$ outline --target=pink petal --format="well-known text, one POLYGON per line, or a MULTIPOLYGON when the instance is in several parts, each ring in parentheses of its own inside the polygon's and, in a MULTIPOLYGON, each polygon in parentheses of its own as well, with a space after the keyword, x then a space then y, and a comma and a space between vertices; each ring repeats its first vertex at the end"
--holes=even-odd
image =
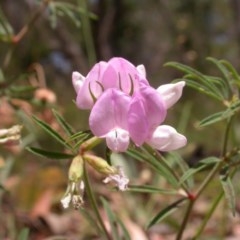
POLYGON ((91 70, 86 77, 86 78, 83 85, 79 91, 78 92, 76 103, 79 108, 84 109, 90 109, 92 108, 94 104, 94 100, 90 93, 90 89, 95 98, 97 98, 102 94, 103 90, 101 85, 102 77, 107 67, 107 63, 102 61, 94 65, 94 66, 91 70))
POLYGON ((154 148, 160 151, 170 151, 178 149, 186 145, 187 144, 187 140, 186 137, 178 133, 173 127, 166 125, 162 125, 158 127, 157 127, 150 138, 147 142, 150 145, 154 148))
POLYGON ((112 58, 108 63, 114 68, 118 75, 118 82, 119 89, 128 94, 130 93, 132 89, 132 85, 133 85, 133 89, 134 91, 138 89, 139 85, 139 73, 134 65, 125 59, 124 58, 116 57, 114 58, 112 58))
POLYGON ((179 100, 182 95, 183 87, 185 86, 185 82, 183 81, 181 81, 174 84, 169 84, 161 85, 157 90, 160 94, 164 101, 167 109, 171 107, 173 105, 179 100))
POLYGON ((146 78, 146 70, 144 65, 142 63, 140 66, 139 64, 136 68, 139 73, 140 73, 143 78, 146 78))
POLYGON ((106 142, 108 147, 114 152, 125 152, 127 149, 128 148, 130 139, 129 138, 129 133, 125 130, 118 128, 115 129, 109 132, 106 136, 106 142))
POLYGON ((133 97, 129 108, 128 115, 128 124, 130 136, 134 143, 139 146, 143 144, 148 136, 158 125, 162 123, 166 116, 166 110, 163 102, 157 91, 151 87, 144 85, 142 85, 139 92, 136 92, 133 97))
POLYGON ((76 71, 75 70, 72 74, 72 81, 74 88, 76 92, 77 94, 78 92, 82 86, 85 79, 85 77, 78 72, 76 71))
POLYGON ((131 139, 132 139, 134 143, 138 146, 142 145, 145 141, 146 137, 148 136, 149 128, 146 114, 146 110, 144 105, 144 101, 141 96, 142 95, 136 95, 132 100, 129 108, 128 115, 128 127, 131 139))
POLYGON ((153 130, 154 129, 164 121, 167 113, 165 104, 162 98, 156 90, 150 86, 142 85, 140 89, 140 93, 144 100, 144 106, 146 110, 146 118, 147 116, 149 126, 149 130, 153 130))
POLYGON ((127 130, 127 113, 128 107, 130 103, 130 97, 120 91, 116 89, 107 89, 101 96, 94 105, 90 114, 89 121, 90 128, 94 135, 101 137, 105 137, 112 129, 119 128, 127 130))

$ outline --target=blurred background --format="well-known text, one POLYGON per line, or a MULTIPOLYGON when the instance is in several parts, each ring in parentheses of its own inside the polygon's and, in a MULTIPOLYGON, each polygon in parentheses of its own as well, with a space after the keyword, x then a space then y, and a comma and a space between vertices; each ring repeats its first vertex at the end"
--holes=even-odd
MULTIPOLYGON (((6 128, 16 124, 24 125, 22 145, 1 145, 0 160, 0 200, 0 239, 17 239, 23 227, 27 226, 30 231, 29 239, 99 239, 83 218, 75 211, 63 211, 58 201, 66 188, 69 161, 62 162, 39 158, 23 150, 25 146, 32 145, 57 151, 62 148, 36 127, 29 116, 36 115, 61 133, 60 129, 50 109, 55 108, 78 130, 86 130, 88 125, 88 113, 77 109, 74 104, 75 94, 71 81, 71 75, 74 70, 86 75, 95 62, 117 56, 124 57, 136 65, 145 64, 148 79, 154 87, 182 77, 182 73, 172 68, 163 65, 170 61, 177 61, 195 68, 206 74, 218 74, 215 67, 205 59, 209 56, 230 61, 239 71, 240 45, 240 1, 236 0, 147 0, 71 0, 67 1, 33 0, 0 0, 0 128, 6 128), (62 238, 52 238, 61 234, 62 238)), ((208 114, 222 107, 191 89, 185 88, 183 98, 169 112, 167 122, 186 135, 190 144, 180 153, 193 165, 198 158, 210 153, 217 154, 220 142, 219 138, 223 125, 217 124, 210 129, 196 129, 196 123, 208 114)), ((159 206, 159 201, 147 195, 136 195, 128 193, 123 196, 118 193, 110 194, 100 181, 101 177, 92 172, 92 177, 96 185, 96 192, 109 198, 115 211, 124 211, 125 222, 139 239, 171 239, 178 224, 171 219, 147 233, 144 229, 144 224, 154 211, 154 207, 159 206), (139 206, 136 212, 125 213, 134 206, 135 198, 138 198, 139 206), (149 203, 145 209, 146 199, 149 203)), ((152 172, 148 169, 140 168, 140 175, 135 169, 139 168, 135 163, 129 163, 130 178, 139 183, 152 181, 152 172)), ((240 227, 233 221, 225 230, 229 235, 240 237, 240 227)), ((196 212, 194 220, 198 222, 206 208, 206 203, 204 199, 196 212)), ((224 234, 212 222, 209 228, 210 236, 224 234)), ((217 220, 225 212, 214 216, 217 220)), ((164 196, 163 201, 167 202, 168 197, 164 196)), ((100 147, 99 154, 104 151, 100 147)), ((165 186, 166 182, 160 182, 165 186)))

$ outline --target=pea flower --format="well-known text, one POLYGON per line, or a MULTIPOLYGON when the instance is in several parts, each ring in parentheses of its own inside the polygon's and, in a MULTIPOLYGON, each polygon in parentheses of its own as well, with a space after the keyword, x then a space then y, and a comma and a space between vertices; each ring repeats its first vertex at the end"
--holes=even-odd
POLYGON ((81 109, 91 109, 96 101, 101 95, 104 91, 110 88, 118 89, 127 94, 130 94, 132 90, 137 91, 139 87, 139 82, 142 81, 148 84, 144 77, 145 73, 145 69, 142 65, 135 67, 132 63, 122 58, 118 58, 116 57, 107 62, 102 61, 94 65, 86 77, 77 72, 73 72, 72 79, 73 85, 77 93, 77 97, 76 102, 77 106, 81 109))
POLYGON ((167 109, 176 103, 182 95, 182 91, 185 84, 184 81, 173 84, 165 84, 156 89, 152 88, 147 81, 145 68, 142 64, 136 67, 126 60, 122 58, 113 58, 108 62, 100 62, 96 64, 85 78, 79 73, 73 73, 73 84, 77 94, 77 98, 76 103, 79 108, 86 109, 91 109, 89 120, 89 126, 94 135, 101 138, 106 138, 107 146, 113 151, 118 152, 122 152, 126 151, 131 140, 136 146, 140 146, 144 143, 147 143, 158 150, 163 151, 168 151, 177 149, 186 145, 186 138, 170 126, 165 125, 161 125, 165 119, 167 114, 167 109))

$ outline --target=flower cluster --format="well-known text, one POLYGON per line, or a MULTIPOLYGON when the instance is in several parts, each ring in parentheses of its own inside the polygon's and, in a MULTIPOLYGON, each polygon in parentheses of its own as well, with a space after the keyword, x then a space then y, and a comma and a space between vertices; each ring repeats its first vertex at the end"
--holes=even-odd
POLYGON ((126 151, 131 140, 136 146, 140 146, 145 143, 160 151, 168 151, 178 149, 186 144, 186 138, 177 132, 173 127, 166 125, 161 125, 165 119, 167 113, 167 109, 177 102, 181 96, 185 82, 182 81, 174 84, 165 84, 156 89, 152 88, 146 78, 146 73, 145 68, 142 64, 136 67, 128 61, 122 58, 116 57, 106 62, 102 61, 94 65, 86 77, 77 72, 73 72, 72 77, 73 85, 77 93, 76 105, 81 109, 90 109, 89 125, 91 130, 94 135, 100 138, 106 138, 107 146, 113 151, 118 152, 122 152, 126 151))

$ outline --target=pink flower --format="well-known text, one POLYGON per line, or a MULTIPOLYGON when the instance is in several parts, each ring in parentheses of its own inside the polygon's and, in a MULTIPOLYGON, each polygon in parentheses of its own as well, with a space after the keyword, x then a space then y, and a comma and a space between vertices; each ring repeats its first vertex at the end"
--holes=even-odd
POLYGON ((113 58, 108 62, 100 62, 94 66, 85 78, 80 74, 76 72, 73 73, 73 84, 77 94, 77 107, 84 109, 91 109, 89 120, 89 126, 94 135, 101 138, 106 138, 107 146, 113 151, 118 152, 122 152, 126 151, 131 140, 136 146, 141 146, 144 142, 161 151, 168 151, 177 149, 186 145, 186 138, 171 127, 166 125, 161 125, 165 119, 167 113, 167 109, 177 102, 181 96, 185 82, 179 82, 175 84, 165 84, 156 89, 152 88, 147 81, 145 68, 142 64, 136 67, 126 60, 122 58, 113 58))
POLYGON ((141 79, 147 83, 144 79, 145 75, 144 70, 141 65, 138 69, 132 64, 128 61, 122 58, 115 57, 107 62, 102 61, 94 65, 86 77, 83 77, 80 73, 74 72, 72 78, 74 87, 77 93, 77 97, 76 102, 77 106, 82 109, 91 109, 96 101, 101 95, 104 91, 110 88, 115 88, 120 90, 127 94, 132 94, 132 92, 138 90, 139 86, 139 83, 141 79))

